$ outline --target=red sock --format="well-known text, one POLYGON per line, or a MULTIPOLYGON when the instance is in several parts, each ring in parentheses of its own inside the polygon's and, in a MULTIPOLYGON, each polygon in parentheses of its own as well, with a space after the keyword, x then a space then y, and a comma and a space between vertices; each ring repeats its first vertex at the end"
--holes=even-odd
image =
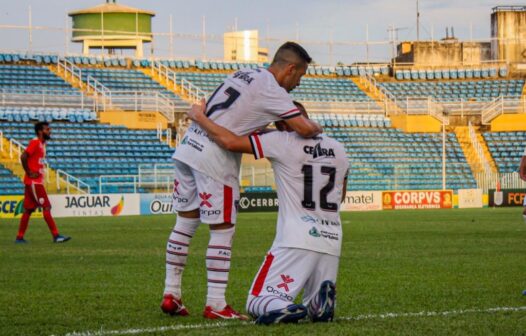
POLYGON ((31 213, 24 212, 22 216, 20 221, 19 228, 18 232, 17 239, 23 239, 28 226, 29 221, 31 214, 31 213))
POLYGON ((49 210, 44 210, 43 213, 44 218, 53 237, 55 237, 59 234, 57 229, 56 224, 49 210))

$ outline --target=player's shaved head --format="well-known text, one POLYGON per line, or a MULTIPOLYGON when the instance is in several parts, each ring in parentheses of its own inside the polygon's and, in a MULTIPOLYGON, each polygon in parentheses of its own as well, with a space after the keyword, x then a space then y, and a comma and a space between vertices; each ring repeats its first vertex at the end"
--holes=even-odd
POLYGON ((306 66, 312 62, 312 59, 304 48, 300 45, 294 42, 287 42, 278 49, 275 55, 271 65, 282 66, 289 64, 294 64, 297 66, 306 66))
POLYGON ((312 59, 304 48, 295 42, 285 42, 277 51, 271 64, 268 69, 274 76, 279 85, 289 92, 300 85, 301 78, 305 75, 309 64, 312 62, 312 59))

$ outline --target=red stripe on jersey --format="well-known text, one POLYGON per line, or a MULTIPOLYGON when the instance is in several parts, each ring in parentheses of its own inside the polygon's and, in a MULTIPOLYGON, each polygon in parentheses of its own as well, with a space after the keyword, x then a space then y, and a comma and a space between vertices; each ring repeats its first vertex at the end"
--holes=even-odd
POLYGON ((258 155, 260 159, 263 158, 264 158, 264 154, 262 148, 259 138, 260 137, 256 134, 254 134, 253 137, 255 140, 257 147, 258 155))
POLYGON ((283 117, 294 112, 300 111, 298 110, 300 109, 296 108, 279 115, 279 117, 283 117))
POLYGON ((224 188, 224 223, 231 223, 232 212, 233 202, 233 192, 231 187, 225 185, 224 188))
POLYGON ((262 267, 257 276, 252 289, 252 295, 255 296, 259 296, 260 293, 264 284, 270 268, 272 263, 274 259, 274 257, 270 252, 266 257, 266 258, 262 267))

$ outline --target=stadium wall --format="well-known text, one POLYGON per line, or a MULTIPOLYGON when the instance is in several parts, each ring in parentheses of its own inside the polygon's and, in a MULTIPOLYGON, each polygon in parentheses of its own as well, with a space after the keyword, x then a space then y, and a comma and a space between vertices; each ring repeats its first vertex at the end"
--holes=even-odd
POLYGON ((160 123, 165 130, 168 126, 168 120, 163 115, 158 112, 152 111, 133 112, 114 111, 110 111, 106 112, 100 112, 100 123, 108 123, 112 125, 119 125, 124 126, 130 129, 156 129, 160 123))
POLYGON ((494 119, 491 123, 491 131, 497 132, 498 131, 526 131, 526 114, 503 114, 494 119))
POLYGON ((405 115, 400 115, 396 116, 391 116, 391 121, 394 128, 400 129, 407 133, 437 133, 441 131, 442 126, 441 122, 433 117, 424 115, 415 116, 405 115))

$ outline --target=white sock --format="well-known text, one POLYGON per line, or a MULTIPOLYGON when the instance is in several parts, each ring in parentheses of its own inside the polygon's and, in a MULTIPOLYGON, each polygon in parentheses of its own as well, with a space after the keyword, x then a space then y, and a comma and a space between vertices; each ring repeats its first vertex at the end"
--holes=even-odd
POLYGON ((234 227, 223 230, 210 230, 210 239, 206 256, 206 260, 208 283, 207 306, 211 306, 213 310, 220 311, 226 306, 225 294, 227 286, 229 273, 230 269, 231 251, 232 242, 235 229, 234 227))
POLYGON ((177 217, 176 224, 170 235, 167 245, 166 254, 166 269, 165 288, 164 293, 173 295, 177 298, 181 298, 181 288, 182 276, 186 263, 190 241, 198 227, 200 223, 200 218, 189 218, 177 217))
POLYGON ((294 303, 283 299, 277 296, 271 295, 266 296, 256 296, 258 297, 251 296, 247 305, 247 311, 251 316, 255 318, 274 310, 281 310, 294 303))

